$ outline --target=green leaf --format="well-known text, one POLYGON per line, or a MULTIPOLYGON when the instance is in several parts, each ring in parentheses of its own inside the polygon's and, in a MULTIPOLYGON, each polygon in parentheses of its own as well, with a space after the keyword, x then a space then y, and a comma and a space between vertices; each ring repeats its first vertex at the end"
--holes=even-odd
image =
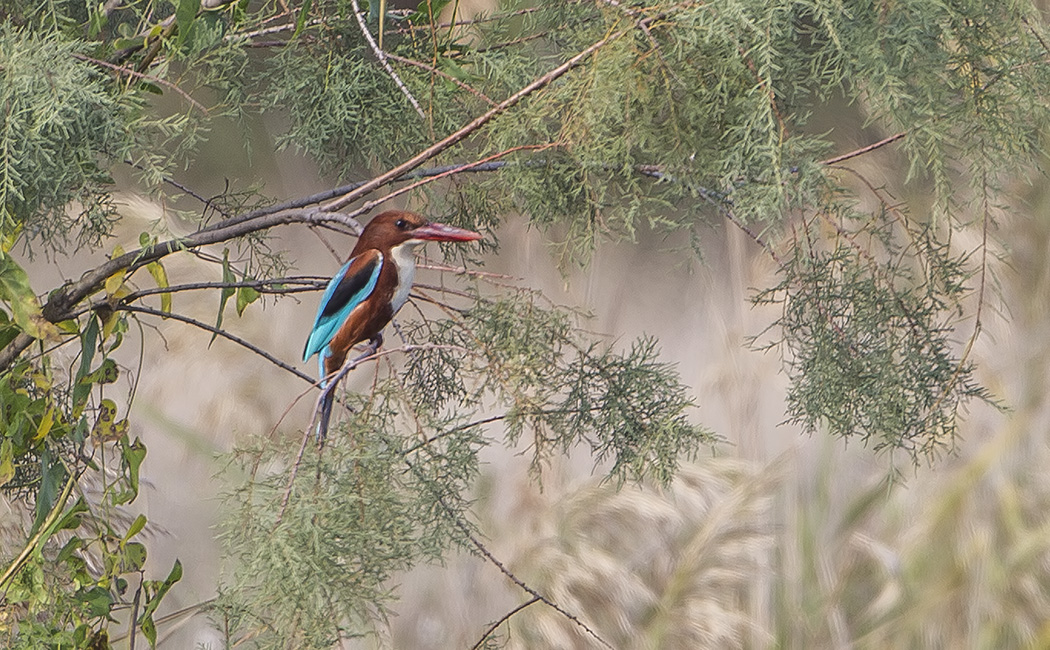
POLYGON ((125 546, 122 567, 123 572, 135 572, 141 570, 145 565, 147 557, 147 549, 142 543, 136 542, 130 542, 125 546))
POLYGON ((26 334, 38 339, 58 339, 60 333, 55 326, 43 317, 40 303, 30 285, 28 274, 10 255, 0 254, 0 298, 9 304, 14 321, 26 334))
POLYGON ((156 647, 156 630, 152 615, 151 615, 141 620, 140 627, 143 634, 149 642, 151 647, 156 647))
POLYGON ((145 516, 140 513, 132 523, 124 537, 125 542, 130 539, 144 528, 147 522, 147 520, 145 516))
POLYGON ((147 593, 155 588, 153 595, 147 597, 147 602, 138 623, 144 634, 154 647, 156 640, 156 631, 153 616, 164 597, 174 584, 180 580, 183 574, 181 563, 177 558, 168 576, 164 581, 159 583, 151 581, 147 583, 147 593))
POLYGON ((114 360, 108 357, 96 370, 78 380, 90 384, 109 384, 115 382, 119 376, 119 371, 114 360))
POLYGON ((303 4, 298 14, 296 22, 296 27, 292 37, 293 40, 299 36, 305 26, 312 3, 312 0, 304 0, 303 4))
POLYGON ((47 536, 61 530, 76 530, 81 524, 81 520, 80 515, 90 511, 83 499, 79 498, 61 517, 53 523, 47 532, 47 536))
POLYGON ((126 434, 120 440, 122 465, 124 470, 124 481, 126 485, 126 489, 114 493, 112 500, 115 506, 131 502, 137 497, 139 486, 139 471, 147 451, 145 447, 137 437, 133 443, 129 443, 126 434))
POLYGON ((126 435, 128 428, 127 418, 117 421, 116 418, 118 410, 112 399, 102 399, 96 421, 91 432, 91 437, 100 443, 117 440, 126 435))
POLYGON ((55 457, 50 450, 45 446, 40 458, 41 466, 40 482, 36 500, 35 519, 31 531, 32 536, 40 527, 56 502, 67 477, 65 467, 61 460, 55 457))
MULTIPOLYGON (((220 305, 216 322, 216 329, 221 329, 224 315, 224 310, 228 300, 236 291, 235 287, 225 286, 222 289, 220 299, 220 305)), ((231 269, 229 262, 229 250, 224 248, 223 259, 223 277, 222 282, 225 284, 231 284, 235 282, 236 278, 231 269)), ((217 333, 214 332, 209 342, 209 347, 215 340, 217 333)))
POLYGON ((237 294, 237 300, 236 307, 238 316, 242 316, 244 311, 248 305, 257 300, 261 295, 254 287, 239 287, 237 294))
POLYGON ((452 0, 422 0, 418 5, 416 11, 408 16, 408 21, 417 24, 429 23, 432 15, 436 22, 443 10, 452 0))
POLYGON ((176 43, 181 44, 189 33, 192 23, 195 20, 200 9, 200 0, 178 0, 175 16, 178 34, 176 43))
POLYGON ((109 590, 96 585, 88 589, 80 591, 75 595, 75 599, 87 606, 90 617, 99 617, 106 616, 110 613, 113 603, 113 598, 109 590))
POLYGON ((18 334, 21 331, 14 322, 10 320, 6 312, 0 311, 0 350, 11 342, 18 334))

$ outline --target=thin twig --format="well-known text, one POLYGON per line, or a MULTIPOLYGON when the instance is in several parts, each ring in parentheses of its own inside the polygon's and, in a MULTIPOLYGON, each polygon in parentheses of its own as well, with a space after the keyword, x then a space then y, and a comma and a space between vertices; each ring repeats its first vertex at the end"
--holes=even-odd
MULTIPOLYGON (((297 26, 296 22, 284 24, 265 28, 261 28, 250 32, 238 33, 233 33, 224 37, 224 41, 230 41, 244 38, 249 39, 260 36, 295 30, 297 26)), ((315 18, 304 23, 304 28, 318 25, 323 23, 325 19, 321 18, 315 18)), ((283 44, 288 41, 282 41, 283 44)))
POLYGON ((134 77, 151 81, 169 88, 173 90, 184 98, 193 106, 206 115, 209 114, 206 108, 197 101, 191 96, 176 85, 170 82, 151 75, 90 57, 77 53, 71 53, 74 58, 110 69, 121 74, 127 74, 134 77))
POLYGON ((535 596, 533 598, 517 606, 491 625, 474 645, 471 650, 478 650, 497 628, 516 614, 533 604, 541 601, 541 597, 535 596))
POLYGON ((21 551, 9 565, 0 578, 0 601, 5 597, 10 582, 24 566, 32 554, 33 550, 44 541, 44 536, 55 531, 50 530, 58 519, 65 507, 79 476, 77 472, 69 471, 69 476, 63 489, 37 531, 27 542, 21 551))
POLYGON ((381 64, 399 89, 409 101, 423 120, 427 119, 426 114, 418 102, 394 70, 387 59, 387 55, 378 45, 368 29, 366 24, 361 14, 358 0, 351 0, 352 10, 363 34, 381 64))
POLYGON ((439 76, 455 84, 461 88, 481 99, 492 106, 496 106, 496 102, 480 91, 447 73, 444 72, 429 64, 419 61, 391 53, 384 53, 387 58, 409 65, 420 68, 439 76))
MULTIPOLYGON (((515 575, 479 541, 470 529, 447 503, 442 495, 435 492, 433 495, 437 501, 449 515, 453 523, 465 536, 483 557, 497 567, 499 571, 521 589, 554 610, 585 631, 602 645, 610 650, 614 648, 585 623, 576 616, 541 594, 515 575)), ((413 470, 414 466, 406 461, 413 470)))
POLYGON ((310 383, 314 382, 312 377, 275 357, 261 348, 224 330, 202 322, 193 318, 172 312, 166 312, 138 305, 131 305, 122 304, 112 307, 118 311, 126 311, 146 314, 179 321, 194 326, 222 337, 246 348, 264 358, 279 367, 310 383))
POLYGON ((467 275, 473 277, 492 278, 505 280, 524 281, 524 278, 505 274, 468 269, 466 266, 453 267, 439 264, 417 262, 416 267, 418 269, 434 270, 459 275, 467 275))
MULTIPOLYGON (((336 222, 359 227, 358 222, 347 215, 315 209, 281 210, 280 211, 259 216, 249 222, 238 222, 232 225, 204 230, 132 251, 113 258, 86 273, 77 281, 68 283, 52 291, 42 309, 43 316, 51 322, 59 322, 67 318, 71 309, 89 296, 100 290, 107 278, 122 271, 129 274, 135 270, 177 251, 196 249, 207 244, 216 243, 280 225, 296 223, 309 224, 313 223, 336 222)), ((0 369, 7 367, 36 340, 23 331, 0 351, 0 369)))
POLYGON ((377 361, 381 358, 397 353, 408 353, 421 350, 438 349, 451 349, 464 352, 470 352, 465 348, 453 345, 424 344, 420 345, 408 345, 387 350, 369 350, 355 358, 346 360, 339 371, 312 383, 316 385, 327 382, 323 387, 315 405, 313 417, 304 432, 304 437, 294 462, 282 497, 279 511, 274 528, 280 525, 290 499, 292 488, 302 462, 303 457, 318 418, 322 402, 329 393, 333 391, 343 378, 350 372, 366 362, 377 361))
POLYGON ((844 154, 835 157, 820 161, 819 164, 824 165, 832 165, 867 153, 882 147, 903 138, 907 135, 908 131, 903 131, 866 146, 844 154))
POLYGON ((475 162, 452 166, 443 172, 427 176, 408 185, 397 189, 381 197, 374 199, 363 204, 351 214, 365 213, 382 204, 398 196, 412 191, 422 186, 452 175, 470 171, 475 168, 488 164, 495 163, 497 159, 518 151, 528 150, 541 151, 553 147, 561 146, 561 143, 547 143, 540 145, 523 145, 507 149, 496 153, 475 162))
POLYGON ((325 288, 329 280, 324 278, 303 276, 291 278, 277 278, 270 280, 243 281, 231 282, 209 281, 190 283, 138 290, 128 294, 122 298, 122 302, 131 303, 140 298, 152 295, 204 289, 220 288, 227 289, 252 288, 263 294, 279 294, 283 295, 292 293, 316 291, 325 288), (289 288, 276 288, 276 285, 299 285, 289 288))

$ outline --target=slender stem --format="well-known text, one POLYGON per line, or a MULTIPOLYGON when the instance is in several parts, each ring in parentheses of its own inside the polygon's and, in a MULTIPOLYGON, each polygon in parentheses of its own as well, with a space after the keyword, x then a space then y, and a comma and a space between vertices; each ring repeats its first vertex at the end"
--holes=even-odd
POLYGON ((906 130, 885 138, 877 142, 844 154, 821 161, 820 164, 825 165, 832 165, 867 153, 882 147, 903 138, 908 134, 906 130))
POLYGON ((141 313, 176 320, 194 326, 222 337, 246 348, 264 358, 279 367, 310 383, 314 382, 312 377, 275 357, 266 351, 253 344, 222 329, 207 324, 193 318, 172 312, 167 312, 137 305, 119 305, 113 308, 119 311, 141 313))
POLYGON ((35 548, 44 541, 45 535, 49 535, 51 526, 57 521, 63 510, 76 483, 77 473, 69 471, 69 476, 63 489, 55 503, 35 535, 29 539, 24 547, 0 577, 0 594, 5 594, 11 581, 24 566, 35 548))
POLYGON ((380 63, 387 72, 398 88, 409 101, 423 120, 427 120, 427 115, 418 102, 394 70, 387 59, 387 55, 378 45, 368 29, 366 23, 362 17, 359 5, 358 0, 351 0, 352 9, 362 33, 372 49, 380 63))
POLYGON ((516 614, 533 604, 541 601, 541 597, 535 596, 527 601, 517 606, 491 625, 482 636, 474 645, 471 650, 478 650, 497 628, 516 614))
POLYGON ((208 110, 191 96, 176 85, 170 82, 151 75, 140 72, 104 61, 96 59, 77 53, 73 53, 72 56, 77 59, 107 68, 122 74, 127 74, 131 76, 151 81, 169 88, 173 90, 184 98, 193 106, 208 116, 208 110))
POLYGON ((420 68, 445 79, 476 96, 492 106, 496 106, 496 102, 480 91, 447 73, 444 72, 429 64, 419 61, 391 53, 385 53, 386 57, 404 64, 420 68))

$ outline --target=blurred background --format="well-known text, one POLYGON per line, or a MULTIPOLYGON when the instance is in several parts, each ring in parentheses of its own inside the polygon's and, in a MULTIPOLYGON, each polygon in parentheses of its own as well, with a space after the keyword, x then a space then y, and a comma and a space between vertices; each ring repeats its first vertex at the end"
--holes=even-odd
MULTIPOLYGON (((1046 375, 1050 365, 1050 216, 1043 177, 1034 173, 1009 192, 1019 198, 994 232, 996 290, 987 294, 981 334, 972 353, 981 380, 1005 409, 974 402, 960 427, 956 450, 924 466, 784 425, 786 381, 777 352, 753 352, 746 344, 778 317, 775 308, 751 306, 750 295, 775 283, 775 264, 744 234, 728 223, 716 223, 703 233, 701 259, 687 252, 690 243, 643 231, 634 242, 603 242, 587 268, 560 267, 543 236, 509 214, 500 236, 502 251, 486 260, 485 270, 514 276, 557 302, 592 312, 589 328, 619 342, 652 335, 694 393, 694 418, 726 439, 685 467, 670 487, 604 484, 585 449, 555 462, 537 483, 522 449, 506 448, 494 428, 473 508, 488 547, 511 571, 592 626, 616 648, 989 648, 1050 647, 1050 417, 1046 375)), ((213 598, 221 567, 216 530, 225 453, 245 438, 276 427, 293 442, 309 420, 313 393, 296 402, 305 384, 239 347, 180 323, 163 320, 143 335, 161 341, 143 368, 132 418, 149 451, 141 472, 147 484, 137 503, 152 523, 148 576, 163 577, 176 557, 190 570, 164 603, 168 614, 213 598)), ((493 623, 529 598, 485 560, 460 554, 441 566, 418 567, 390 585, 401 598, 372 638, 346 643, 347 648, 471 648, 493 623)), ((300 197, 336 184, 295 152, 276 153, 268 124, 262 122, 218 128, 181 181, 207 197, 226 185, 264 177, 266 195, 300 197)), ((290 363, 297 363, 319 298, 309 293, 226 318, 229 330, 290 363)), ((536 602, 499 628, 499 638, 511 648, 591 648, 597 642, 558 613, 536 602)), ((304 274, 331 275, 343 261, 303 227, 273 231, 273 241, 304 274)), ((902 185, 903 166, 890 146, 849 163, 919 212, 928 200, 920 187, 902 185)), ((153 220, 162 219, 172 231, 188 230, 170 206, 136 193, 120 194, 127 249, 153 220)), ((175 616, 160 627, 160 648, 223 647, 206 616, 175 616)), ((889 135, 859 128, 857 110, 843 108, 813 121, 815 130, 832 130, 842 153, 889 135)), ((42 287, 79 273, 83 259, 38 260, 29 269, 42 287)), ((181 281, 214 280, 214 271, 187 254, 166 260, 168 276, 181 281)), ((176 310, 209 323, 215 316, 217 295, 176 295, 176 310)), ((981 232, 961 226, 952 238, 959 252, 974 249, 981 232)), ((126 365, 134 366, 135 345, 125 344, 126 365)), ((354 242, 329 240, 347 254, 354 242)), ((417 280, 437 277, 422 269, 417 280)))
MULTIPOLYGON (((695 419, 726 439, 686 467, 670 488, 602 483, 585 449, 555 462, 537 484, 522 449, 505 448, 495 428, 473 508, 490 550, 521 578, 588 622, 617 648, 961 648, 1050 647, 1050 493, 1046 375, 1050 358, 1046 196, 1038 184, 1018 179, 1018 194, 1026 199, 996 231, 998 291, 989 297, 981 336, 973 353, 980 376, 1006 410, 975 403, 961 426, 956 451, 924 466, 821 436, 805 436, 783 422, 785 382, 778 353, 751 351, 746 344, 778 315, 748 302, 753 290, 775 282, 773 262, 748 237, 729 224, 714 224, 703 236, 701 260, 681 251, 689 244, 642 232, 637 242, 603 243, 587 268, 561 268, 539 234, 510 217, 500 235, 503 251, 487 260, 485 270, 512 275, 561 304, 582 307, 594 315, 589 327, 617 342, 652 335, 695 393, 695 419)), ((312 394, 291 406, 305 385, 246 350, 177 322, 161 322, 144 336, 163 340, 143 370, 133 415, 149 453, 141 472, 149 483, 138 502, 153 526, 149 573, 163 575, 176 557, 192 569, 165 602, 171 612, 212 598, 221 566, 214 530, 226 466, 219 459, 243 438, 279 426, 292 442, 309 419, 312 394)), ((468 648, 481 638, 487 626, 529 598, 488 563, 467 555, 451 557, 445 566, 418 567, 391 585, 401 598, 373 637, 346 647, 468 648)), ((206 194, 241 173, 266 176, 268 192, 278 196, 303 195, 328 186, 307 161, 291 153, 271 156, 264 123, 252 130, 254 158, 231 162, 229 151, 205 153, 183 181, 206 194)), ((318 299, 308 294, 227 318, 230 331, 296 364, 318 299)), ((499 630, 511 648, 587 648, 597 642, 543 604, 532 604, 499 630)), ((341 263, 307 229, 289 228, 273 232, 273 247, 285 249, 304 274, 330 275, 341 263)), ((183 616, 161 626, 160 647, 221 647, 221 640, 205 616, 183 616)), ((129 219, 129 244, 148 220, 167 217, 173 231, 181 226, 163 204, 127 193, 121 209, 129 219)), ((217 296, 202 292, 199 299, 180 293, 176 309, 207 322, 214 318, 217 296)), ((187 282, 214 273, 187 254, 169 259, 168 276, 187 282)), ((894 152, 885 150, 855 162, 871 176, 893 184, 894 152)), ((871 134, 841 126, 843 152, 873 140, 871 134)), ((961 228, 955 240, 962 249, 980 235, 961 228)), ((331 242, 348 251, 353 241, 331 242)), ((418 281, 437 276, 421 269, 418 281)))

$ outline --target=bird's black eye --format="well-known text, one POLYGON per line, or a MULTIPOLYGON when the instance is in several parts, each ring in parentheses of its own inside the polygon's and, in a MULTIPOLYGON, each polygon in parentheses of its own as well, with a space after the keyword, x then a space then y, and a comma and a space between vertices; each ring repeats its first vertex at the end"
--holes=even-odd
POLYGON ((405 219, 399 219, 395 222, 395 226, 400 229, 402 229, 406 228, 408 224, 407 223, 405 219))

